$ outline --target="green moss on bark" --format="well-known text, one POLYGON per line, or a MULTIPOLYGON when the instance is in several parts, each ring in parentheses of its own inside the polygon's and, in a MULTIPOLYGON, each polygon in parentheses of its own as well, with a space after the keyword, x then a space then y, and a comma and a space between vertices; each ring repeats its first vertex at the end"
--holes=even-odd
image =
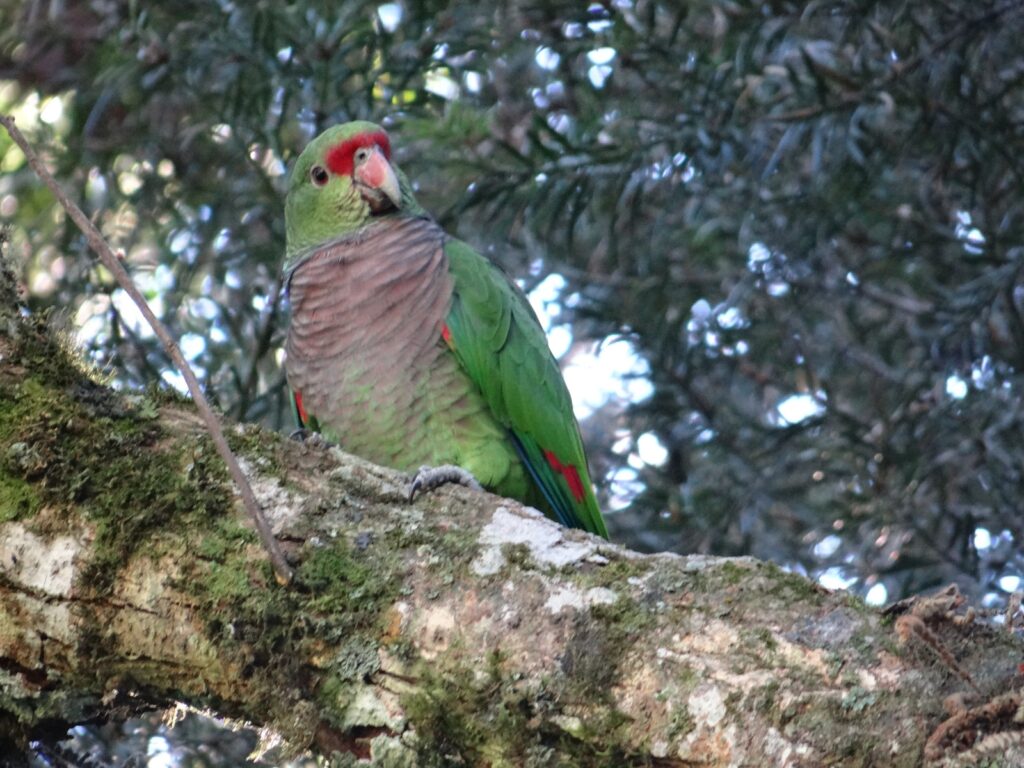
POLYGON ((23 321, 11 347, 12 362, 32 372, 23 378, 0 380, 0 519, 32 519, 43 506, 54 515, 78 509, 95 532, 92 561, 82 586, 102 595, 109 591, 120 567, 155 532, 185 524, 185 516, 224 514, 231 502, 220 465, 210 462, 202 441, 190 448, 174 447, 153 417, 157 411, 145 398, 137 397, 133 403, 96 383, 74 353, 54 338, 43 320, 23 321))
MULTIPOLYGON (((31 485, 18 477, 5 474, 0 475, 0 523, 31 517, 37 510, 39 506, 39 499, 31 485)), ((15 443, 7 453, 20 453, 20 449, 24 444, 15 443)), ((16 456, 7 455, 2 458, 2 464, 17 460, 16 456)))
POLYGON ((486 765, 497 768, 625 768, 649 764, 647 758, 628 754, 620 748, 625 717, 613 710, 593 709, 593 702, 585 702, 589 716, 570 715, 559 710, 552 692, 530 690, 504 673, 501 654, 491 655, 483 673, 466 668, 441 670, 425 666, 418 673, 418 690, 403 698, 403 707, 416 736, 413 743, 419 768, 445 768, 452 765, 486 765))
POLYGON ((378 649, 386 632, 386 616, 404 583, 399 561, 382 546, 355 547, 342 537, 325 542, 311 540, 298 554, 294 584, 284 589, 275 582, 268 562, 251 531, 227 518, 190 530, 186 539, 200 556, 177 586, 196 600, 199 615, 203 618, 204 632, 226 661, 225 669, 236 669, 249 681, 247 699, 254 710, 270 713, 285 737, 294 744, 307 744, 317 721, 294 723, 289 716, 292 704, 281 699, 281 692, 297 686, 306 689, 317 704, 316 717, 337 728, 343 728, 345 712, 359 686, 379 668, 378 649))

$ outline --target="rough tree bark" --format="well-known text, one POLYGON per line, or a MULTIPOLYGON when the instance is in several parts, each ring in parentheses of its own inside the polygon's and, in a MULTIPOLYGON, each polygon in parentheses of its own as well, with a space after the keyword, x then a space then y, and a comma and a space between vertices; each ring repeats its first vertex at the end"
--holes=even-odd
POLYGON ((296 584, 280 588, 189 403, 161 393, 117 394, 100 385, 42 320, 12 314, 10 291, 0 297, 0 754, 12 756, 31 739, 80 722, 180 700, 269 726, 295 749, 333 753, 338 765, 606 766, 811 766, 1024 764, 1020 707, 1022 644, 1011 632, 974 623, 954 594, 917 602, 885 615, 842 593, 831 593, 774 566, 747 559, 640 555, 554 524, 515 502, 456 488, 406 503, 403 476, 337 452, 293 443, 249 426, 233 429, 233 441, 276 532, 296 567, 296 584))

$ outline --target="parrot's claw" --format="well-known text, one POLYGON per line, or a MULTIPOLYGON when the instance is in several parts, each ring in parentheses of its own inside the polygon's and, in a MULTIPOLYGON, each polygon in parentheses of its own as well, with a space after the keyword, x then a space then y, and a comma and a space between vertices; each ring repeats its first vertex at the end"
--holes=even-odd
POLYGON ((326 440, 320 433, 304 428, 298 428, 289 435, 289 439, 297 441, 309 446, 315 447, 328 448, 333 447, 333 444, 326 440))
POLYGON ((480 484, 470 472, 456 465, 443 465, 436 467, 424 466, 420 467, 414 476, 410 485, 408 497, 411 503, 419 492, 428 492, 446 484, 458 484, 479 491, 484 490, 480 484))

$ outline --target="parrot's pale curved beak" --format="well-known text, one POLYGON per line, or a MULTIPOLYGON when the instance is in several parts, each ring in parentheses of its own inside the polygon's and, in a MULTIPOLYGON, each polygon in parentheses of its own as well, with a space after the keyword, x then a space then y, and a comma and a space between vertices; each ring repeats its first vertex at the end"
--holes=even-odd
POLYGON ((400 208, 401 200, 401 191, 396 173, 381 150, 375 146, 371 150, 366 159, 358 163, 354 170, 353 175, 356 185, 374 213, 380 213, 393 208, 400 208))

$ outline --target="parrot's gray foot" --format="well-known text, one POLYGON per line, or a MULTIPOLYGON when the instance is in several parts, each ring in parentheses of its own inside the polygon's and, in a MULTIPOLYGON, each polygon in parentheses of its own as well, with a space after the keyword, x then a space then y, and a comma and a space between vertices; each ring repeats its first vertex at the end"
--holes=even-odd
POLYGON ((288 437, 291 439, 313 447, 318 447, 327 449, 333 447, 333 444, 326 440, 320 433, 304 428, 299 428, 292 432, 288 437))
POLYGON ((443 465, 436 467, 424 466, 420 467, 414 476, 410 485, 408 497, 411 503, 419 492, 428 492, 446 484, 458 484, 479 491, 484 490, 480 484, 470 472, 456 465, 443 465))

